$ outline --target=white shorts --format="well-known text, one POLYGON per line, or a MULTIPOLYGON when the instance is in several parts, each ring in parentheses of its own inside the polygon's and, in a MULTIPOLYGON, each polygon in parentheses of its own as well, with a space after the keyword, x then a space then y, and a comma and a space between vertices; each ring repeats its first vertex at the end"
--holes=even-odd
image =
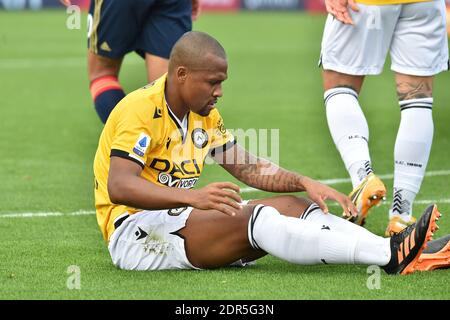
POLYGON ((432 76, 449 68, 448 41, 446 27, 446 9, 444 0, 433 0, 435 1, 406 4, 390 5, 370 5, 358 4, 359 12, 350 11, 355 25, 345 25, 329 15, 326 22, 323 36, 320 62, 325 70, 332 70, 342 73, 353 75, 374 75, 382 72, 388 50, 391 56, 391 69, 396 72, 409 75, 422 76, 432 76))
POLYGON ((117 218, 115 222, 121 219, 126 218, 113 233, 110 239, 108 248, 114 265, 121 269, 130 270, 153 270, 176 269, 198 269, 188 261, 184 245, 184 239, 176 232, 184 227, 192 209, 194 209, 190 207, 175 209, 163 210, 142 211, 131 215, 125 213, 117 218))
MULTIPOLYGON (((201 269, 192 265, 188 260, 185 249, 185 241, 177 231, 185 227, 188 218, 193 208, 191 207, 180 208, 164 210, 148 210, 139 212, 131 215, 124 213, 115 219, 114 224, 121 220, 120 226, 118 226, 111 236, 108 247, 112 260, 114 265, 121 269, 128 270, 156 270, 179 269, 201 269)), ((235 266, 245 266, 253 263, 245 262, 239 260, 230 265, 235 266)), ((248 200, 242 202, 242 205, 248 204, 248 200)))

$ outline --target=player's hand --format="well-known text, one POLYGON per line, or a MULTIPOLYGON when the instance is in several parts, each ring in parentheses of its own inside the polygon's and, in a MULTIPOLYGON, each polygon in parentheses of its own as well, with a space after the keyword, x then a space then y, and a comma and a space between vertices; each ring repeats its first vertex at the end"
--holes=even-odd
POLYGON ((343 22, 341 23, 349 24, 353 25, 354 23, 350 15, 349 11, 349 7, 354 11, 360 11, 354 0, 325 0, 325 4, 327 12, 334 16, 337 20, 343 22))
POLYGON ((194 21, 199 17, 201 10, 201 5, 200 0, 192 0, 192 20, 194 21))
POLYGON ((68 6, 67 7, 71 5, 71 0, 60 0, 60 3, 64 5, 64 6, 68 6))
POLYGON ((321 208, 324 213, 328 213, 329 211, 327 206, 325 202, 328 199, 333 200, 339 203, 343 209, 345 216, 352 216, 356 217, 358 214, 357 209, 351 201, 349 197, 328 186, 307 177, 302 177, 302 184, 310 199, 314 201, 321 208))
POLYGON ((219 182, 207 185, 207 186, 197 190, 192 190, 194 195, 191 199, 190 204, 194 208, 206 210, 214 209, 231 216, 235 215, 242 210, 241 205, 242 200, 239 195, 240 189, 238 185, 228 182, 219 182))

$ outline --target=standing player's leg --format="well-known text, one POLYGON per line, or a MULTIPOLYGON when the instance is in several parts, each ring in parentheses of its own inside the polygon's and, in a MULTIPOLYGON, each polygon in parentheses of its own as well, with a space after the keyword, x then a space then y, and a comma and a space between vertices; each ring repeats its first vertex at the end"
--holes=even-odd
POLYGON ((119 82, 118 77, 123 58, 128 52, 136 50, 135 42, 146 22, 147 14, 154 1, 151 0, 143 2, 108 0, 101 1, 91 1, 88 19, 88 72, 90 84, 90 89, 97 113, 103 122, 105 123, 109 115, 118 102, 125 96, 125 94, 119 82))
POLYGON ((147 72, 147 78, 149 83, 150 83, 162 76, 162 75, 168 71, 168 59, 147 53, 146 52, 145 57, 147 72))
POLYGON ((118 102, 126 96, 118 80, 118 76, 123 58, 113 59, 96 54, 89 50, 88 53, 88 76, 90 84, 90 88, 91 96, 95 106, 95 108, 102 122, 105 123, 110 113, 118 102))
POLYGON ((445 22, 445 3, 440 1, 409 4, 403 6, 393 39, 391 49, 392 70, 396 72, 396 79, 397 91, 401 113, 401 119, 396 140, 394 154, 394 190, 393 202, 389 212, 390 221, 386 231, 386 235, 398 232, 416 220, 412 216, 413 203, 423 180, 431 149, 434 127, 432 115, 433 99, 432 91, 434 75, 448 68, 448 49, 445 22))
POLYGON ((434 125, 432 115, 432 106, 433 102, 432 91, 433 77, 420 77, 412 76, 396 73, 397 91, 400 107, 401 115, 401 119, 396 139, 394 153, 394 168, 393 201, 389 213, 390 222, 388 226, 387 235, 398 232, 405 228, 406 226, 415 222, 415 220, 412 215, 412 205, 419 190, 424 177, 431 149, 434 129, 434 125))
POLYGON ((360 4, 358 12, 350 12, 355 25, 345 25, 329 15, 324 29, 320 62, 323 67, 324 96, 327 120, 331 135, 347 169, 351 178, 353 189, 350 195, 359 212, 359 217, 351 220, 360 225, 364 224, 369 209, 378 203, 385 197, 386 191, 384 184, 373 173, 368 143, 369 131, 366 119, 360 105, 358 95, 366 75, 373 75, 381 73, 400 11, 400 5, 391 5, 381 6, 360 4))
POLYGON ((324 100, 328 125, 331 135, 349 173, 351 178, 354 189, 358 187, 368 174, 372 173, 371 163, 368 144, 369 132, 367 121, 360 106, 358 96, 364 80, 364 76, 352 75, 345 74, 331 70, 325 70, 322 72, 324 85, 324 100))
POLYGON ((172 0, 163 2, 157 3, 148 12, 146 21, 136 42, 136 46, 139 53, 145 53, 148 81, 152 82, 168 71, 168 61, 172 47, 181 36, 185 33, 192 30, 192 0, 184 0, 178 1, 172 0))

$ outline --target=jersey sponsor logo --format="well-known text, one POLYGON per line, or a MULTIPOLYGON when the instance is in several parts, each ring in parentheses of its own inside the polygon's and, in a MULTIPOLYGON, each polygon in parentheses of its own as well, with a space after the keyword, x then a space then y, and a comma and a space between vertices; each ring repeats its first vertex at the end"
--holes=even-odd
POLYGON ((195 174, 200 175, 201 171, 196 159, 185 160, 178 164, 170 161, 166 159, 162 159, 154 158, 149 165, 149 167, 158 171, 168 173, 173 176, 176 173, 180 173, 184 175, 191 175, 195 174))
POLYGON ((163 185, 170 187, 180 188, 187 189, 193 188, 199 178, 198 177, 188 178, 178 178, 169 174, 162 172, 160 172, 158 176, 158 182, 163 185))
POLYGON ((133 153, 141 157, 143 157, 150 143, 150 137, 147 135, 143 133, 141 133, 133 149, 133 153))
POLYGON ((204 148, 208 143, 208 135, 206 131, 204 129, 200 128, 197 128, 193 130, 191 136, 193 142, 196 147, 200 149, 204 148))

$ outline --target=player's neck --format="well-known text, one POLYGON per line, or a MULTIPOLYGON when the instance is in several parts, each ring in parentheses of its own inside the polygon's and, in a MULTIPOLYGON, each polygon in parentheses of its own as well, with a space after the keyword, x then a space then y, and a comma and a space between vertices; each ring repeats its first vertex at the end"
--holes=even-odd
POLYGON ((166 82, 165 93, 165 98, 167 103, 170 107, 171 110, 175 115, 178 119, 183 119, 186 114, 188 113, 189 109, 185 107, 183 102, 179 94, 174 87, 169 85, 169 81, 166 82))

